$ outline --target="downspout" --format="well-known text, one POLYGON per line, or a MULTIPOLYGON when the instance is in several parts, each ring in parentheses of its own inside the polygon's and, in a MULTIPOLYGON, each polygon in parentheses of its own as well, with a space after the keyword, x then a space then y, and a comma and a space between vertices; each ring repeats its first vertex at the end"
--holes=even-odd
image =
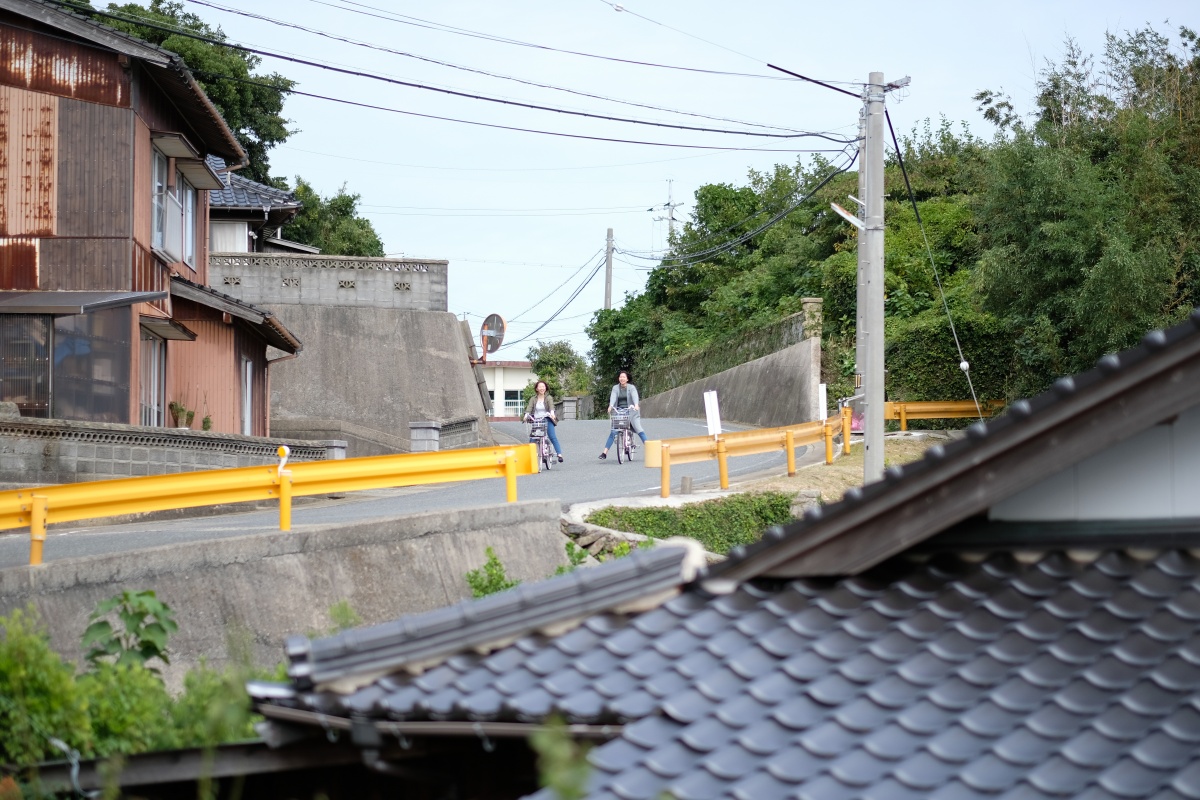
POLYGON ((299 355, 299 351, 279 357, 275 359, 269 359, 266 361, 265 390, 267 405, 265 417, 265 433, 266 437, 270 437, 270 404, 271 366, 276 363, 293 359, 299 355))

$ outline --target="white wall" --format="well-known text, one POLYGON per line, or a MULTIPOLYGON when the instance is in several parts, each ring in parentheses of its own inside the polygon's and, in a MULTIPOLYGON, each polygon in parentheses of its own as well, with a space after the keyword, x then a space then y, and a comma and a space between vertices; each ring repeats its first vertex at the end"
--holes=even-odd
POLYGON ((989 519, 1008 521, 1051 521, 1200 518, 1200 408, 1194 408, 1178 416, 1171 424, 1158 425, 1087 459, 993 506, 989 512, 989 519))
POLYGON ((518 401, 508 400, 508 408, 505 408, 505 393, 524 390, 528 384, 537 379, 528 362, 506 361, 498 361, 481 364, 488 390, 492 392, 493 404, 492 416, 519 416, 523 410, 523 405, 518 401))

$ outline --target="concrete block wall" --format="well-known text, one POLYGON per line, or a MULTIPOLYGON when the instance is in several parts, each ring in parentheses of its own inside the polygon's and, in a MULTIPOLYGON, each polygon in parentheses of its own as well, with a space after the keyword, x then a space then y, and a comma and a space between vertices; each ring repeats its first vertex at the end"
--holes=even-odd
POLYGON ((289 460, 302 461, 345 458, 346 442, 337 440, 305 441, 292 439, 252 437, 210 432, 30 418, 0 418, 0 484, 46 485, 274 464, 278 463, 277 449, 283 444, 290 448, 289 460))
POLYGON ((388 308, 429 311, 446 311, 448 307, 448 262, 442 261, 260 253, 213 253, 209 260, 209 280, 214 289, 252 304, 269 307, 280 305, 313 305, 388 308))
POLYGON ((664 417, 705 418, 704 391, 716 390, 722 419, 760 427, 773 427, 815 420, 819 417, 820 338, 810 338, 778 352, 641 400, 640 407, 643 417, 664 417))
POLYGON ((292 532, 234 537, 139 550, 136 560, 120 554, 48 562, 42 566, 0 569, 0 615, 33 603, 48 626, 53 649, 77 664, 84 656, 79 642, 95 604, 125 590, 151 590, 175 610, 179 631, 170 641, 171 664, 163 670, 169 688, 179 689, 186 670, 204 660, 220 669, 246 649, 257 666, 270 667, 284 660, 283 644, 288 635, 330 631, 329 607, 345 600, 367 625, 448 605, 471 596, 464 574, 485 564, 487 547, 493 547, 510 576, 526 582, 549 577, 565 559, 557 501, 535 501, 326 526, 297 526, 292 532))

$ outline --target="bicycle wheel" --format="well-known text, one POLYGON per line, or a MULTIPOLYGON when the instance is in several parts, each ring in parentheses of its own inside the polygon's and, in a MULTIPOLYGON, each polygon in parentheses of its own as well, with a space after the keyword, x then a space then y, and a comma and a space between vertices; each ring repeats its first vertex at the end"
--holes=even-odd
POLYGON ((541 454, 542 462, 546 470, 551 470, 553 461, 549 441, 547 437, 543 437, 541 440, 541 454))
POLYGON ((632 461, 632 433, 627 431, 624 438, 625 461, 631 463, 632 461))
POLYGON ((615 450, 618 464, 622 463, 623 437, 624 436, 623 432, 619 432, 615 450))

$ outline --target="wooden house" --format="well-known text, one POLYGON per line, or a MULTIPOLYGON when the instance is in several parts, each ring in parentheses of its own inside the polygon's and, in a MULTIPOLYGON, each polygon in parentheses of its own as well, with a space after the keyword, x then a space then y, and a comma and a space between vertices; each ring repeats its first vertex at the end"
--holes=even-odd
POLYGON ((208 288, 208 192, 226 185, 205 159, 211 154, 236 167, 248 160, 234 135, 179 56, 42 0, 0 0, 0 400, 15 402, 23 416, 150 426, 188 425, 199 430, 206 416, 213 431, 267 436, 268 345, 290 357, 299 351, 300 343, 269 313, 208 288), (172 406, 195 412, 176 419, 172 406))

